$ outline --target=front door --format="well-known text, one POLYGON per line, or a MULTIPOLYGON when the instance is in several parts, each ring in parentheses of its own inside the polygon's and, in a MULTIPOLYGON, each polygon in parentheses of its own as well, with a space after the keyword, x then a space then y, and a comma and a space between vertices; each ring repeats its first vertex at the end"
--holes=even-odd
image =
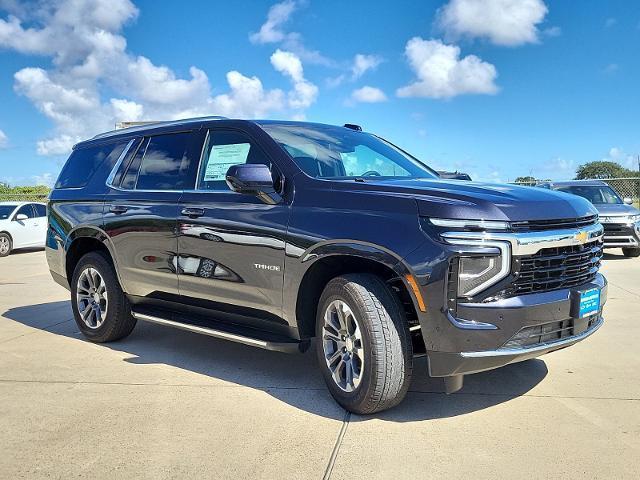
POLYGON ((279 169, 256 142, 245 133, 237 130, 216 129, 209 132, 200 166, 196 190, 184 192, 180 205, 179 218, 178 271, 180 293, 185 303, 199 304, 202 299, 215 302, 227 310, 237 308, 241 313, 269 319, 282 316, 282 293, 285 251, 285 237, 289 216, 289 209, 286 199, 277 205, 267 205, 256 197, 230 191, 225 181, 225 174, 230 165, 244 163, 263 163, 269 165, 277 183, 280 177, 279 169))
POLYGON ((16 211, 13 216, 13 227, 11 232, 13 239, 13 247, 18 248, 36 246, 38 243, 38 222, 36 218, 36 214, 32 204, 25 204, 16 211), (27 219, 21 220, 16 219, 18 215, 24 215, 28 217, 27 219))

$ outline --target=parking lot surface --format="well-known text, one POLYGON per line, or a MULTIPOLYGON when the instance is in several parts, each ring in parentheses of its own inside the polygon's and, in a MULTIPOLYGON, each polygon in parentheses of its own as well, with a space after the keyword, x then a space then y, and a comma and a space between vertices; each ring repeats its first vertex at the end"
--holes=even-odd
POLYGON ((97 346, 82 338, 72 318, 68 292, 51 281, 43 251, 19 252, 0 260, 0 478, 183 478, 187 477, 238 478, 521 478, 640 478, 640 258, 626 259, 615 249, 605 259, 603 271, 610 283, 605 325, 594 336, 575 346, 534 360, 467 377, 464 390, 452 395, 443 395, 441 381, 426 379, 424 360, 418 360, 410 393, 398 408, 369 417, 347 415, 329 396, 310 352, 296 356, 264 351, 162 326, 139 322, 132 335, 122 341, 97 346))

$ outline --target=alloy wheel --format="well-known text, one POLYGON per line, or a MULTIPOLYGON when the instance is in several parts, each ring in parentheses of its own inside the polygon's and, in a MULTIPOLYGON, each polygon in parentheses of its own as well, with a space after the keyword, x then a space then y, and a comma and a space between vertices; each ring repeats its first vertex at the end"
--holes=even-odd
POLYGON ((3 236, 1 237, 0 238, 0 254, 4 255, 8 253, 9 251, 10 245, 9 240, 7 237, 3 236))
POLYGON ((105 281, 95 268, 88 267, 82 271, 78 278, 76 293, 78 311, 83 322, 91 329, 97 329, 103 324, 106 318, 108 305, 108 300, 105 281))
POLYGON ((364 368, 364 354, 362 334, 356 317, 350 307, 343 300, 334 300, 327 308, 324 315, 324 323, 322 331, 322 339, 324 355, 327 366, 336 385, 345 392, 352 392, 357 389, 361 381, 364 368))

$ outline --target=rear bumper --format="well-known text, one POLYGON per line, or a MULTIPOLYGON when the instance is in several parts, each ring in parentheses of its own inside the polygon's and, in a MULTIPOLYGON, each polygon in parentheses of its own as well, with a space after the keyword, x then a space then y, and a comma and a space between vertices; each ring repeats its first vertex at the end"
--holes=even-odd
MULTIPOLYGON (((536 357, 552 351, 567 347, 583 340, 595 332, 603 323, 602 308, 607 298, 607 281, 599 273, 593 281, 578 288, 524 295, 491 302, 472 304, 459 303, 456 318, 448 318, 447 325, 440 323, 440 333, 446 335, 451 346, 457 345, 457 349, 426 349, 429 360, 429 374, 434 377, 446 377, 480 372, 536 357), (600 289, 600 308, 597 314, 582 319, 576 319, 576 292, 592 289, 600 289), (526 342, 513 341, 523 332, 543 332, 531 334, 526 342), (555 335, 557 325, 561 326, 562 332, 555 335)), ((420 324, 425 327, 426 321, 420 324)))

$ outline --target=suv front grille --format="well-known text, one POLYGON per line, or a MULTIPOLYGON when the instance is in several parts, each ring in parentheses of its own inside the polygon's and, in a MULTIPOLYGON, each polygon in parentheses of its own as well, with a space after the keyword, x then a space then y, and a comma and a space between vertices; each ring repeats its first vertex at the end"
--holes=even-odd
POLYGON ((583 217, 570 219, 545 220, 512 222, 511 223, 511 229, 516 232, 539 231, 580 228, 592 225, 596 223, 598 219, 597 214, 583 217))
POLYGON ((602 255, 602 241, 597 241, 581 245, 540 249, 535 255, 514 257, 514 269, 515 275, 510 294, 515 295, 542 292, 578 286, 587 283, 595 278, 599 268, 602 255))

